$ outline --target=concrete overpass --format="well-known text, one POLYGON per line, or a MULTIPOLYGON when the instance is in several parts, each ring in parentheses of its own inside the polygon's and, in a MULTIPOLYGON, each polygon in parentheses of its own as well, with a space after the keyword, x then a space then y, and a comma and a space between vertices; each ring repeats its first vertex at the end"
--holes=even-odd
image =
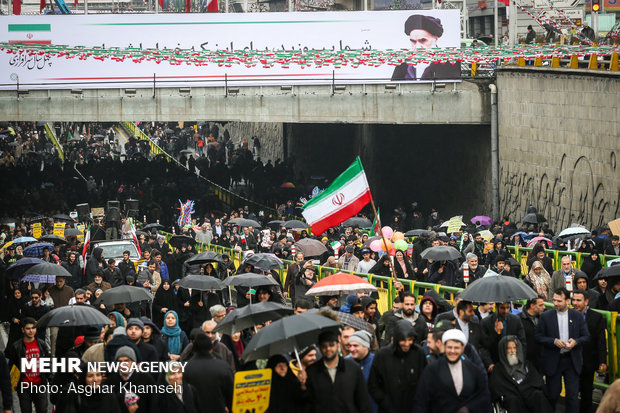
POLYGON ((0 90, 0 120, 11 121, 166 121, 211 120, 253 122, 390 124, 490 124, 490 94, 488 86, 490 79, 471 79, 456 83, 413 83, 305 86, 217 87, 193 87, 126 89, 121 88, 28 90, 26 85, 18 90, 0 90))

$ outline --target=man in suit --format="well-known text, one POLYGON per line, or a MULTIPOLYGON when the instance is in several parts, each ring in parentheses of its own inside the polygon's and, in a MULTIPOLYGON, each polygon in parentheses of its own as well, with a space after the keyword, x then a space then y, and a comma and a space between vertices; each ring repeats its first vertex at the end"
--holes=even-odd
POLYGON ((566 288, 566 279, 571 276, 571 281, 575 279, 576 272, 572 267, 570 256, 563 256, 561 259, 561 269, 557 270, 553 272, 552 279, 550 287, 550 291, 555 291, 560 288, 566 288))
POLYGON ((542 372, 546 377, 548 396, 554 409, 562 389, 562 378, 564 378, 566 399, 566 413, 575 413, 579 411, 578 393, 579 387, 579 378, 583 365, 583 357, 582 353, 583 347, 589 340, 589 335, 586 323, 582 314, 576 310, 568 308, 570 293, 564 288, 560 288, 554 291, 553 299, 554 309, 541 314, 535 335, 536 340, 541 346, 541 364, 542 372))
POLYGON ((508 336, 516 336, 525 348, 526 346, 526 338, 524 328, 519 317, 510 313, 511 305, 509 301, 505 303, 496 303, 496 311, 481 322, 481 326, 485 340, 483 344, 491 357, 492 364, 486 366, 489 373, 493 371, 494 365, 500 361, 498 345, 502 338, 508 336))
POLYGON ((595 311, 589 308, 589 304, 588 293, 584 290, 576 290, 573 294, 572 302, 574 309, 580 312, 584 316, 590 336, 590 340, 583 347, 583 365, 580 377, 580 392, 581 396, 580 407, 580 413, 588 413, 592 411, 592 395, 594 374, 596 370, 605 372, 607 367, 607 355, 605 331, 605 321, 602 315, 595 311))
POLYGON ((477 350, 486 368, 491 364, 492 364, 490 356, 483 345, 486 341, 480 324, 476 322, 474 318, 475 316, 472 302, 462 300, 457 303, 456 309, 458 316, 455 320, 455 327, 464 333, 468 343, 472 345, 477 350))
POLYGON ((540 316, 545 310, 545 305, 544 298, 539 295, 538 297, 528 300, 523 311, 519 314, 526 338, 525 342, 526 346, 525 352, 527 360, 531 361, 538 371, 539 373, 541 371, 540 360, 540 347, 535 339, 535 334, 540 316))

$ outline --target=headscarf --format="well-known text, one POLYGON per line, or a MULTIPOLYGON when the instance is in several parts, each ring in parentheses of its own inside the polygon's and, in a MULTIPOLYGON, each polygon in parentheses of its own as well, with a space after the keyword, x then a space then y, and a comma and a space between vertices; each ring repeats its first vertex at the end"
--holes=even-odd
POLYGON ((117 328, 118 327, 125 327, 126 325, 126 321, 124 317, 119 312, 115 311, 108 313, 108 316, 112 315, 115 319, 117 328))
POLYGON ((179 319, 177 314, 174 310, 170 310, 165 313, 164 318, 164 322, 162 330, 161 329, 162 334, 168 337, 168 346, 171 354, 179 355, 181 352, 181 345, 180 336, 182 331, 179 325, 179 319), (176 320, 175 325, 171 327, 166 324, 166 319, 168 314, 173 314, 176 320))
POLYGON ((501 339, 498 345, 499 347, 499 358, 501 363, 513 380, 518 384, 525 380, 528 370, 525 364, 525 360, 522 345, 517 337, 518 336, 510 335, 501 339), (506 352, 508 342, 515 342, 517 352, 518 364, 512 366, 509 364, 506 352))
POLYGON ((526 278, 532 285, 535 291, 544 298, 545 302, 549 297, 549 287, 551 283, 551 277, 545 269, 540 261, 536 260, 532 264, 530 271, 526 277, 526 278), (542 270, 540 274, 541 275, 537 275, 534 270, 540 267, 542 270))

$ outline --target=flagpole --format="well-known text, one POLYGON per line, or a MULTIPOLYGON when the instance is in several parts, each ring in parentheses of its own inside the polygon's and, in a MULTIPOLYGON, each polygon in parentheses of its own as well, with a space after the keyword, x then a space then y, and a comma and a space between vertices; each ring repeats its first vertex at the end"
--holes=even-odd
MULTIPOLYGON (((371 197, 371 205, 377 221, 379 228, 379 235, 381 236, 384 248, 389 258, 389 252, 387 246, 387 241, 383 235, 382 230, 382 228, 380 218, 377 213, 376 207, 375 206, 374 201, 371 197)), ((389 260, 390 271, 394 282, 398 282, 398 280, 396 276, 391 258, 389 260)))

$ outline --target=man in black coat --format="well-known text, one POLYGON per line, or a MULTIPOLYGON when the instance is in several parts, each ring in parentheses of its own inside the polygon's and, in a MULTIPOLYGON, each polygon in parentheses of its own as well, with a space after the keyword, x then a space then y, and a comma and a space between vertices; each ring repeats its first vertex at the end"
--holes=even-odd
POLYGON ((318 345, 323 356, 321 360, 309 366, 306 372, 300 372, 298 376, 307 399, 312 405, 313 411, 317 413, 335 413, 348 412, 371 413, 372 409, 367 387, 362 372, 355 361, 346 359, 339 356, 339 347, 338 334, 332 331, 325 331, 319 336, 318 345))
POLYGON ((0 352, 0 394, 2 398, 2 408, 4 412, 10 412, 12 408, 12 390, 11 381, 9 373, 9 367, 6 359, 3 353, 0 352))
POLYGON ((456 309, 458 316, 456 319, 455 327, 464 332, 467 342, 475 347, 484 363, 487 368, 492 363, 490 357, 484 346, 485 340, 484 333, 479 323, 474 322, 475 315, 472 302, 462 300, 458 302, 456 309))
POLYGON ((580 398, 580 413, 587 413, 592 411, 592 395, 594 374, 597 370, 605 372, 607 367, 607 355, 605 329, 605 320, 601 314, 589 308, 589 304, 588 293, 583 290, 575 290, 572 299, 573 308, 584 315, 588 330, 590 334, 590 340, 583 347, 583 365, 579 380, 580 398))
POLYGON ((144 324, 142 320, 138 318, 131 318, 127 321, 126 330, 127 336, 135 343, 140 353, 142 361, 149 362, 157 362, 160 358, 154 345, 147 343, 142 340, 142 336, 144 329, 144 324))
POLYGON ((546 378, 548 397, 554 409, 560 396, 563 378, 566 391, 566 413, 576 413, 579 409, 578 393, 579 389, 579 377, 583 364, 583 347, 589 340, 589 335, 586 323, 582 314, 576 310, 568 308, 570 293, 564 288, 560 288, 555 291, 553 296, 554 310, 547 311, 541 314, 535 335, 536 339, 541 346, 541 369, 546 378))
POLYGON ((194 340, 193 345, 193 350, 194 356, 185 367, 184 380, 195 387, 198 391, 200 405, 208 408, 210 412, 221 413, 232 411, 233 386, 234 384, 233 372, 229 365, 224 361, 214 358, 213 353, 213 348, 211 339, 204 334, 198 334, 194 340))
POLYGON ((68 279, 67 284, 75 290, 84 286, 87 283, 84 283, 84 274, 77 258, 78 257, 77 252, 73 251, 69 253, 67 260, 62 263, 62 266, 72 275, 68 279))
POLYGON ((541 371, 540 362, 540 348, 538 343, 535 338, 535 334, 540 315, 545 309, 545 304, 543 296, 538 296, 538 297, 527 301, 523 310, 519 315, 524 331, 526 340, 525 343, 525 349, 526 359, 532 362, 533 366, 540 372, 541 371))
POLYGON ((380 349, 376 354, 371 368, 368 383, 369 392, 379 407, 379 412, 408 412, 412 410, 415 392, 418 381, 426 364, 424 353, 421 347, 414 343, 416 336, 416 331, 408 320, 399 320, 396 324, 393 337, 393 343, 380 349))
POLYGON ((104 258, 103 249, 99 247, 93 248, 92 254, 87 260, 85 274, 86 278, 85 279, 84 284, 89 284, 94 282, 94 278, 95 274, 103 275, 103 271, 106 267, 104 258))
MULTIPOLYGON (((466 260, 468 265, 469 279, 469 284, 483 277, 487 270, 485 266, 479 264, 478 257, 476 254, 469 252, 466 256, 466 260)), ((456 283, 455 285, 456 287, 465 288, 465 284, 463 278, 463 267, 457 271, 456 283)))
POLYGON ((417 387, 415 398, 415 405, 413 410, 417 413, 448 412, 468 411, 474 413, 491 411, 490 395, 485 378, 485 373, 469 360, 462 357, 467 340, 463 332, 456 329, 452 329, 445 332, 442 337, 442 342, 445 348, 445 355, 439 358, 439 360, 428 365, 424 370, 417 387))
MULTIPOLYGON (((38 321, 42 317, 52 309, 41 302, 42 295, 41 291, 37 289, 33 289, 30 293, 31 301, 24 306, 22 310, 22 319, 28 317, 32 318, 38 321)), ((37 337, 40 339, 45 340, 46 336, 46 328, 37 329, 37 337)))
POLYGON ((500 359, 498 352, 498 345, 501 339, 509 335, 513 335, 518 337, 520 343, 526 343, 526 338, 523 326, 519 317, 510 313, 510 302, 505 303, 496 303, 496 311, 492 314, 484 319, 480 324, 484 334, 485 343, 483 343, 491 358, 492 365, 486 366, 489 372, 493 371, 494 366, 500 359))
POLYGON ((138 397, 138 408, 136 413, 151 413, 154 407, 153 399, 155 394, 149 391, 148 386, 156 384, 151 374, 145 372, 135 371, 129 371, 134 363, 138 362, 137 356, 134 350, 128 346, 123 346, 117 350, 113 360, 127 367, 128 372, 114 372, 109 375, 106 384, 108 384, 118 391, 116 395, 121 405, 125 403, 126 392, 131 388, 137 390, 134 392, 138 397))

